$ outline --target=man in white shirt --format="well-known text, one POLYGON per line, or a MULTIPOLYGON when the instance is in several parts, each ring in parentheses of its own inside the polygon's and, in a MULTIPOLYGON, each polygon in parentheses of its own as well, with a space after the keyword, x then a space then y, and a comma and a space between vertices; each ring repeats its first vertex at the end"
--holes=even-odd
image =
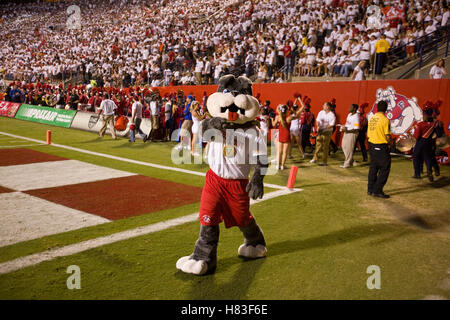
POLYGON ((313 158, 310 162, 315 164, 317 161, 319 152, 323 149, 322 162, 322 166, 327 166, 328 151, 332 133, 336 120, 336 116, 331 110, 332 106, 330 102, 324 102, 323 109, 319 113, 316 120, 317 125, 318 133, 316 140, 316 145, 313 158))
POLYGON ((116 112, 117 108, 116 104, 111 100, 110 99, 108 94, 105 95, 105 99, 101 102, 99 110, 100 110, 99 116, 102 115, 103 125, 99 132, 99 136, 102 138, 106 130, 108 123, 110 128, 110 129, 113 139, 116 140, 116 135, 114 123, 114 116, 116 112))
POLYGON ((362 47, 360 43, 359 43, 357 39, 354 39, 350 42, 352 42, 350 59, 352 62, 352 68, 354 69, 358 64, 360 60, 360 56, 362 47))
POLYGON ((146 142, 147 138, 147 135, 143 133, 144 132, 140 129, 140 125, 142 121, 142 112, 143 106, 141 102, 139 101, 139 97, 135 95, 134 97, 133 95, 132 113, 131 120, 131 124, 134 124, 135 127, 134 130, 130 130, 130 142, 135 142, 135 133, 138 132, 143 138, 143 142, 146 142))
POLYGON ((349 111, 350 112, 347 117, 345 125, 341 127, 341 132, 344 132, 342 143, 342 149, 344 153, 345 159, 344 163, 340 168, 347 168, 352 167, 354 163, 353 156, 355 144, 357 139, 360 127, 359 116, 357 112, 358 108, 358 104, 352 104, 349 111))
POLYGON ((368 67, 369 62, 370 64, 371 49, 371 45, 367 36, 364 36, 364 40, 362 42, 362 46, 359 58, 359 60, 363 60, 366 61, 366 67, 368 67))
POLYGON ((396 35, 395 33, 395 29, 391 27, 389 27, 389 29, 384 33, 386 36, 386 40, 388 41, 390 46, 392 46, 392 44, 394 40, 396 35))

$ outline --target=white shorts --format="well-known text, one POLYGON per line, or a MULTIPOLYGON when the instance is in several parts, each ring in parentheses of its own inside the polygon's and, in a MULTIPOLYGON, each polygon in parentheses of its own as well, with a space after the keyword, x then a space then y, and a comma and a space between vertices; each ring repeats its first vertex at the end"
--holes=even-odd
POLYGON ((300 128, 298 127, 291 127, 290 130, 291 135, 299 137, 301 132, 300 133, 300 128))

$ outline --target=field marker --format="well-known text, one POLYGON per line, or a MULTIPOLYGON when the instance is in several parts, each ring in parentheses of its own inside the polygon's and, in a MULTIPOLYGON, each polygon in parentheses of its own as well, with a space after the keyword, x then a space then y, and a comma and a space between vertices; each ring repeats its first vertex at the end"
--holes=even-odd
POLYGON ((47 145, 51 144, 51 132, 52 134, 51 130, 47 130, 46 135, 46 144, 49 144, 47 145))
MULTIPOLYGON (((4 274, 12 272, 44 262, 53 260, 59 257, 63 257, 68 256, 113 243, 145 235, 164 230, 198 220, 198 212, 192 214, 136 228, 111 234, 106 236, 96 238, 69 245, 30 255, 17 258, 0 264, 0 274, 4 274)), ((264 195, 263 199, 251 200, 251 204, 259 203, 270 199, 300 191, 299 189, 295 190, 290 190, 284 187, 284 190, 279 190, 268 193, 264 195)))

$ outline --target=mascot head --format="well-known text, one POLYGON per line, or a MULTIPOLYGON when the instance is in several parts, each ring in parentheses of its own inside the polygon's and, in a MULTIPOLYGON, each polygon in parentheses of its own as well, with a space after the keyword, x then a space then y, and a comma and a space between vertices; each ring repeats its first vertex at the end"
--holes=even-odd
POLYGON ((257 99, 252 96, 252 83, 248 78, 241 76, 237 78, 232 75, 227 75, 220 78, 219 83, 218 91, 209 96, 207 103, 207 108, 212 117, 218 117, 223 118, 235 124, 243 124, 253 120, 259 115, 259 104, 257 99))

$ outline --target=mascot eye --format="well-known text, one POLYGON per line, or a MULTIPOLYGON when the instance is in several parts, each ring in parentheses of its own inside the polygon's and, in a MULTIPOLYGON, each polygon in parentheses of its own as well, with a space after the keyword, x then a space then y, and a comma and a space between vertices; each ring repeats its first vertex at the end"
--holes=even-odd
POLYGON ((225 89, 224 88, 223 93, 231 93, 234 97, 240 94, 240 92, 235 90, 225 89))

